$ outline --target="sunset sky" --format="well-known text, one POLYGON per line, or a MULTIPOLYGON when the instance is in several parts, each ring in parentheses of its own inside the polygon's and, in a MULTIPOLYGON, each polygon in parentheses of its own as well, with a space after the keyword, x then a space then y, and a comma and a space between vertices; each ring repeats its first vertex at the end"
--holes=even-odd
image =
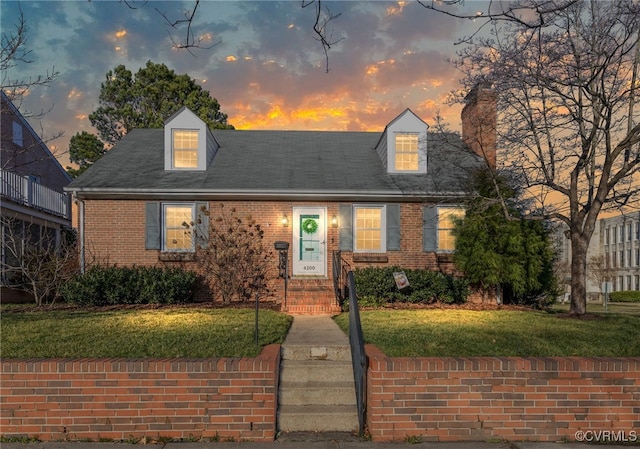
MULTIPOLYGON (((55 70, 60 73, 50 87, 39 87, 28 93, 20 109, 27 113, 54 108, 40 120, 30 120, 34 129, 46 137, 64 130, 64 136, 48 144, 56 154, 65 153, 71 136, 83 130, 96 133, 87 116, 98 107, 99 88, 107 72, 122 64, 134 73, 148 61, 165 64, 179 74, 188 74, 216 98, 236 129, 354 130, 383 131, 385 125, 406 108, 410 108, 431 125, 438 109, 454 130, 460 129, 460 106, 446 105, 447 93, 460 87, 455 69, 449 61, 461 47, 454 45, 460 37, 473 31, 479 24, 428 11, 415 2, 366 1, 324 2, 338 18, 329 25, 335 39, 342 38, 329 52, 329 70, 326 74, 324 53, 313 32, 314 7, 302 8, 300 1, 224 1, 202 0, 195 22, 196 35, 215 45, 209 49, 197 49, 192 52, 172 49, 172 37, 179 41, 183 34, 169 28, 161 14, 173 20, 182 18, 181 11, 193 7, 194 2, 151 1, 131 0, 127 3, 116 1, 0 1, 2 33, 13 32, 21 8, 28 28, 26 48, 30 50, 32 63, 18 65, 8 73, 10 78, 29 78, 55 70)), ((466 12, 482 10, 486 2, 467 0, 464 7, 466 12)))

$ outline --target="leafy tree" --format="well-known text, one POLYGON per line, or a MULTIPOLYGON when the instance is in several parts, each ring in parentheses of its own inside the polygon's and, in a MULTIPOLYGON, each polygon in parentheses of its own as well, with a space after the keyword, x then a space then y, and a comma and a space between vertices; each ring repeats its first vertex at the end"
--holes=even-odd
POLYGON ((102 84, 99 98, 100 106, 89 117, 92 124, 98 131, 101 139, 109 146, 113 145, 133 128, 161 128, 166 120, 183 106, 187 107, 203 120, 211 129, 234 129, 227 122, 227 115, 221 112, 218 101, 186 74, 178 75, 163 64, 156 64, 150 61, 134 75, 122 64, 106 74, 106 81, 102 84))
POLYGON ((496 176, 487 170, 481 170, 474 176, 473 187, 478 194, 469 204, 464 219, 457 220, 454 232, 456 243, 455 262, 469 280, 484 287, 498 286, 502 294, 503 302, 542 306, 556 294, 553 272, 553 262, 554 256, 549 233, 544 227, 542 221, 523 219, 517 207, 518 202, 517 191, 509 186, 504 177, 496 176), (505 215, 503 207, 507 205, 509 214, 505 215), (501 195, 496 194, 496 182, 501 195))
POLYGON ((69 148, 70 161, 79 165, 78 169, 67 166, 66 171, 72 178, 76 178, 88 168, 96 161, 105 154, 105 149, 103 144, 98 137, 85 131, 83 131, 71 137, 69 148))
POLYGON ((521 174, 531 197, 538 200, 533 213, 563 222, 568 226, 571 249, 571 312, 578 315, 586 313, 586 281, 587 249, 601 210, 637 204, 640 194, 640 118, 636 104, 640 87, 640 3, 621 0, 608 2, 579 0, 532 0, 521 5, 499 20, 490 20, 491 34, 478 34, 468 41, 472 43, 459 54, 457 65, 464 75, 463 83, 467 88, 483 83, 492 84, 497 95, 500 118, 498 128, 499 148, 503 148, 500 162, 521 174), (527 12, 537 12, 534 25, 523 20, 527 12))

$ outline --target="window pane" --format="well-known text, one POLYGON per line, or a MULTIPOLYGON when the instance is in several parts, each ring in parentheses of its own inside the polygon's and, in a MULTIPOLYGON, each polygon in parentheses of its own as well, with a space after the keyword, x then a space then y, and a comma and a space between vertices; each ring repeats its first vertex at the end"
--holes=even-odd
POLYGON ((198 135, 198 130, 173 130, 173 164, 175 168, 197 168, 198 135))
POLYGON ((418 170, 419 166, 418 161, 418 134, 398 133, 395 136, 395 169, 399 171, 404 170, 418 170))
POLYGON ((455 250, 455 237, 453 236, 454 220, 455 217, 464 217, 464 209, 456 208, 438 208, 438 249, 444 251, 451 251, 455 250))
POLYGON ((382 251, 382 208, 355 208, 355 251, 382 251))
POLYGON ((164 249, 172 251, 189 250, 193 250, 193 236, 190 229, 193 221, 193 206, 165 206, 164 222, 165 230, 165 242, 164 249))

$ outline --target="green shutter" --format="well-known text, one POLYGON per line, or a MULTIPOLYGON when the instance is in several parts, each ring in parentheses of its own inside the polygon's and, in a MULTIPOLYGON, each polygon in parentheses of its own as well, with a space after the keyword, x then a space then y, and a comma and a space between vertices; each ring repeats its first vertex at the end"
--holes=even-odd
POLYGON ((426 206, 423 210, 423 250, 427 252, 434 252, 438 250, 437 241, 437 235, 438 223, 437 208, 434 206, 426 206))
POLYGON ((160 202, 146 202, 146 228, 145 245, 146 249, 161 249, 161 225, 160 202))
POLYGON ((353 251, 353 208, 351 204, 341 204, 339 207, 340 218, 339 239, 339 247, 341 251, 353 251))
POLYGON ((387 244, 386 246, 388 251, 398 251, 401 249, 400 244, 401 239, 400 224, 400 204, 388 204, 386 207, 386 212, 387 244))
POLYGON ((196 236, 196 248, 207 249, 208 245, 209 235, 209 202, 196 202, 196 210, 195 225, 194 225, 196 236))

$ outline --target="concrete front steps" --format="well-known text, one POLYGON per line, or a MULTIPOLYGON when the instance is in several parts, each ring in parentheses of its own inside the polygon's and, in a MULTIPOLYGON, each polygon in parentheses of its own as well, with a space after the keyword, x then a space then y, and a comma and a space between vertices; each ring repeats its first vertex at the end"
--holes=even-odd
MULTIPOLYGON (((303 432, 353 432, 358 430, 358 420, 353 372, 349 344, 345 342, 332 340, 342 340, 338 334, 328 337, 324 343, 310 344, 285 341, 282 347, 282 356, 278 399, 279 403, 277 420, 279 433, 303 432)), ((307 333, 303 339, 314 339, 313 330, 306 329, 307 333)), ((303 317, 294 317, 294 327, 297 321, 303 317)), ((341 330, 333 323, 341 334, 346 339, 341 330)))

